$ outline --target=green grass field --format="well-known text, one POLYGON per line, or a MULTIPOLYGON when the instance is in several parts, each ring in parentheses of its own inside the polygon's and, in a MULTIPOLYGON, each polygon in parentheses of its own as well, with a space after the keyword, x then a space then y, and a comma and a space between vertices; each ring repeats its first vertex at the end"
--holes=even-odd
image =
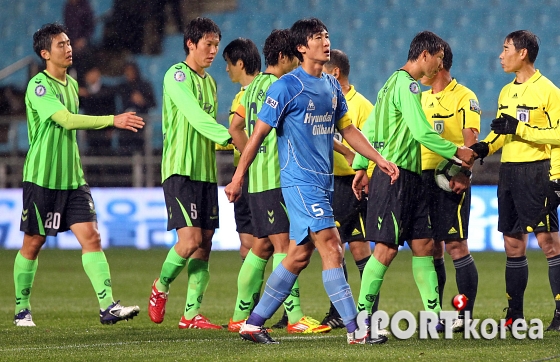
MULTIPOLYGON (((156 278, 167 251, 162 249, 143 251, 124 249, 110 249, 105 252, 111 266, 114 295, 125 305, 138 304, 142 313, 133 320, 109 326, 99 324, 95 294, 81 266, 80 251, 44 250, 41 255, 31 301, 36 328, 17 328, 12 325, 14 306, 12 268, 16 250, 0 251, 0 271, 3 281, 0 285, 0 361, 44 360, 67 361, 109 360, 120 361, 139 361, 212 360, 221 361, 304 360, 416 360, 437 361, 450 360, 475 361, 527 361, 560 359, 560 333, 545 331, 543 340, 516 340, 510 337, 506 340, 465 340, 457 333, 453 340, 398 340, 392 337, 386 345, 347 345, 345 331, 339 329, 325 335, 289 335, 282 331, 274 331, 273 337, 280 341, 280 345, 269 346, 257 345, 240 340, 238 335, 224 331, 179 330, 177 326, 185 304, 186 276, 185 271, 172 285, 165 321, 160 326, 151 322, 146 314, 151 283, 156 278)), ((226 324, 232 314, 236 295, 236 280, 241 261, 237 252, 214 252, 211 258, 211 280, 200 311, 215 323, 226 324)), ((502 310, 506 305, 504 279, 505 257, 503 253, 474 253, 480 279, 474 317, 499 319, 504 317, 502 310)), ((417 311, 423 308, 412 277, 410 252, 403 251, 396 259, 387 274, 381 293, 381 308, 391 314, 399 310, 417 311)), ((546 328, 551 320, 554 306, 549 286, 546 260, 540 251, 528 254, 530 273, 525 302, 525 319, 540 318, 546 328)), ((321 320, 328 308, 328 300, 323 288, 320 275, 321 263, 316 254, 310 265, 300 276, 301 305, 306 314, 321 320)), ((447 285, 444 300, 450 301, 456 291, 452 261, 447 257, 447 285)), ((356 299, 359 292, 359 276, 350 254, 347 258, 351 285, 356 299)), ((451 310, 450 302, 444 302, 444 309, 451 310)), ((272 324, 281 316, 278 312, 272 319, 272 324)))

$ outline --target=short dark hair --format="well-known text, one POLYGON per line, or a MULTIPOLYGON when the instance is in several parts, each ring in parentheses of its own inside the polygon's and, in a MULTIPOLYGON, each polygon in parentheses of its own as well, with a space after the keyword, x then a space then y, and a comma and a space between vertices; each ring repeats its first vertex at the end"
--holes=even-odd
POLYGON ((220 29, 216 23, 212 20, 208 18, 198 17, 189 22, 185 28, 184 35, 184 51, 188 57, 189 51, 187 44, 188 39, 189 40, 196 45, 206 34, 217 34, 220 41, 222 37, 220 29))
POLYGON ((443 43, 444 56, 443 61, 443 69, 450 71, 451 68, 453 63, 453 54, 450 46, 445 40, 443 43))
POLYGON ((44 50, 51 51, 52 42, 54 37, 62 33, 66 33, 66 28, 62 25, 58 23, 49 23, 43 25, 40 29, 35 32, 33 36, 33 49, 40 59, 45 62, 47 61, 41 57, 41 51, 44 50))
POLYGON ((222 53, 224 60, 229 61, 233 64, 236 64, 238 60, 244 61, 243 62, 246 74, 252 75, 260 71, 261 65, 261 58, 257 47, 254 42, 249 39, 243 38, 238 38, 231 41, 224 49, 222 53))
POLYGON ((303 57, 301 53, 296 48, 301 45, 306 46, 308 45, 308 41, 314 34, 319 33, 323 31, 328 31, 326 25, 320 20, 316 18, 305 18, 307 19, 302 19, 295 22, 290 29, 290 31, 292 46, 295 56, 303 63, 303 57))
POLYGON ((415 36, 411 42, 408 54, 408 61, 416 61, 421 54, 425 49, 429 54, 433 56, 443 49, 444 45, 443 44, 444 40, 434 33, 430 31, 422 31, 415 36))
POLYGON ((291 34, 289 29, 280 29, 282 30, 274 29, 271 33, 266 39, 263 48, 263 52, 266 66, 274 66, 278 64, 278 58, 280 53, 292 60, 296 55, 292 46, 291 41, 291 34))
POLYGON ((330 59, 325 65, 329 71, 336 67, 340 68, 340 74, 345 77, 348 77, 350 72, 350 63, 347 55, 343 51, 336 49, 331 49, 330 54, 330 59))
POLYGON ((517 51, 519 51, 522 49, 527 49, 528 59, 530 63, 535 63, 539 50, 539 44, 540 40, 535 34, 527 30, 519 30, 510 33, 506 36, 505 41, 511 40, 517 51))

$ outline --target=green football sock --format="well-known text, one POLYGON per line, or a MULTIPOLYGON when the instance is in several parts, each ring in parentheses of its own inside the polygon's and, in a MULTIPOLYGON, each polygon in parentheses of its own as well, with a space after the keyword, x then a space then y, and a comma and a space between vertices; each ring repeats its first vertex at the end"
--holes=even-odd
POLYGON ((419 290, 425 311, 432 311, 438 314, 442 310, 439 302, 438 283, 437 276, 434 265, 433 257, 431 256, 418 257, 412 256, 412 267, 414 279, 419 290))
POLYGON ((16 303, 15 308, 15 314, 19 313, 22 309, 31 309, 29 300, 35 275, 37 270, 38 263, 38 259, 34 260, 29 260, 22 256, 20 252, 18 252, 15 259, 14 268, 14 274, 15 296, 16 303))
POLYGON ((111 279, 109 265, 103 251, 97 252, 89 252, 82 255, 82 262, 84 270, 89 278, 96 293, 101 310, 107 309, 113 302, 111 279))
POLYGON ((260 293, 264 279, 264 274, 267 260, 259 258, 250 249, 243 263, 239 272, 237 284, 238 289, 236 302, 232 320, 236 322, 246 319, 249 315, 254 306, 254 304, 260 295, 260 293))
POLYGON ((156 289, 161 292, 169 292, 169 286, 181 272, 187 263, 187 259, 183 258, 175 251, 173 246, 169 251, 167 256, 162 266, 160 276, 156 283, 156 289))
POLYGON ((366 264, 363 271, 360 291, 357 308, 358 311, 366 310, 370 315, 372 312, 372 307, 379 293, 386 272, 388 268, 380 262, 372 255, 366 264))
MULTIPOLYGON (((288 318, 290 324, 294 324, 298 322, 304 315, 302 311, 300 306, 299 289, 299 284, 297 278, 291 290, 290 295, 286 299, 283 304, 287 314, 288 318)), ((273 256, 273 270, 277 267, 286 256, 288 254, 282 253, 274 253, 273 256)))
POLYGON ((189 320, 195 317, 198 313, 205 292, 209 283, 209 262, 198 259, 189 259, 188 262, 187 267, 189 279, 188 285, 185 312, 184 313, 184 317, 189 320))

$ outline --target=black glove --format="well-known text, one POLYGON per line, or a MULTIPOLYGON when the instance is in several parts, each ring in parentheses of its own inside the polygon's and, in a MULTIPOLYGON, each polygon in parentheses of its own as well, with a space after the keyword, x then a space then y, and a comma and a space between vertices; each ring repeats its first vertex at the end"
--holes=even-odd
POLYGON ((477 159, 481 159, 481 164, 483 164, 483 159, 487 156, 489 152, 489 148, 487 143, 485 142, 478 142, 468 147, 471 149, 476 153, 475 160, 477 159))
POLYGON ((517 119, 507 114, 502 113, 500 117, 493 120, 491 124, 491 129, 497 134, 515 134, 517 126, 519 122, 517 119))

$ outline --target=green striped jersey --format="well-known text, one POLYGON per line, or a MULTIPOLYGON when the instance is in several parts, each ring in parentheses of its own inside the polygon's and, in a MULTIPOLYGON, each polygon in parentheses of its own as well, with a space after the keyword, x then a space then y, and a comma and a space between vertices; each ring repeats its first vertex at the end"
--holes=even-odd
MULTIPOLYGON (((418 82, 407 72, 403 70, 398 70, 392 74, 378 94, 375 108, 366 121, 362 131, 374 147, 388 160, 394 163, 399 167, 416 173, 421 174, 421 144, 432 151, 448 159, 453 157, 457 149, 453 143, 442 138, 434 130, 428 122, 421 105, 421 94, 418 82)), ((369 160, 358 154, 353 163, 353 169, 367 169, 369 160)))
POLYGON ((39 73, 29 81, 25 97, 29 144, 30 146, 25 161, 23 175, 23 182, 30 182, 42 187, 51 189, 64 190, 76 189, 80 186, 86 184, 81 164, 76 137, 76 131, 65 129, 50 118, 56 112, 66 109, 73 114, 77 114, 79 109, 78 92, 78 83, 67 74, 65 84, 54 78, 45 71, 39 73))
MULTIPOLYGON (((255 193, 280 188, 280 170, 278 156, 276 129, 274 127, 263 141, 259 148, 256 156, 249 169, 249 176, 248 193, 255 193)), ((247 133, 251 136, 258 118, 257 116, 266 98, 266 93, 271 84, 278 79, 275 75, 268 73, 261 73, 255 77, 246 90, 241 100, 241 104, 244 108, 247 133)))
POLYGON ((202 77, 189 67, 184 61, 172 66, 165 74, 163 84, 163 103, 162 114, 163 148, 161 171, 163 181, 173 175, 189 176, 191 180, 217 183, 215 149, 215 143, 226 146, 230 137, 227 129, 216 121, 217 103, 216 84, 213 78, 207 73, 202 77))

